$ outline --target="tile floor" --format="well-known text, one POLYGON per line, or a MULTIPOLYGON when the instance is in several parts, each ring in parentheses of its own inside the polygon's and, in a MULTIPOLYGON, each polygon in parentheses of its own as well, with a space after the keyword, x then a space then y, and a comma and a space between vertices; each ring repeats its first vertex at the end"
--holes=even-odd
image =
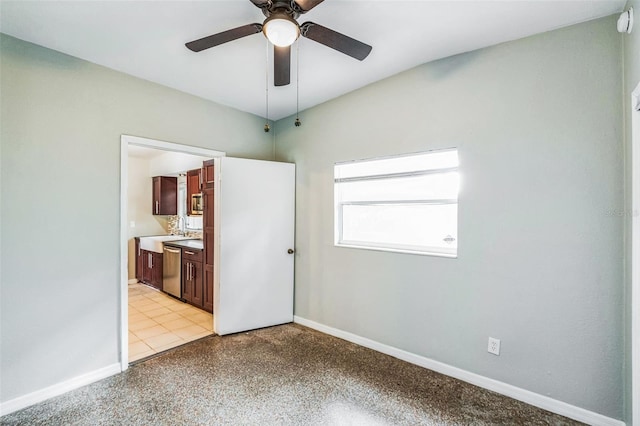
POLYGON ((129 363, 185 343, 213 334, 213 318, 212 314, 177 300, 159 291, 145 285, 136 283, 128 285, 129 307, 129 363))

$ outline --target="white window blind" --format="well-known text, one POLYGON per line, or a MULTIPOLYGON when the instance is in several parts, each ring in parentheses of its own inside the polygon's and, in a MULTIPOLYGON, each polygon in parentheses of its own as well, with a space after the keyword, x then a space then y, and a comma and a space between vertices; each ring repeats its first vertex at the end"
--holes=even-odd
POLYGON ((458 154, 456 148, 380 159, 363 160, 335 164, 334 171, 335 228, 335 245, 343 246, 455 257, 457 253, 457 230, 458 196, 460 181, 458 166, 458 154))

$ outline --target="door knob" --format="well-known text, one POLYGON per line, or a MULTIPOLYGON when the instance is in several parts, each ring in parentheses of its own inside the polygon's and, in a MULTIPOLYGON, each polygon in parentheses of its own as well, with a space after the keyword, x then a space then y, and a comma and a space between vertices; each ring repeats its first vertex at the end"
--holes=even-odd
POLYGON ((294 252, 294 250, 292 249, 288 249, 287 252, 289 254, 293 254, 294 252))

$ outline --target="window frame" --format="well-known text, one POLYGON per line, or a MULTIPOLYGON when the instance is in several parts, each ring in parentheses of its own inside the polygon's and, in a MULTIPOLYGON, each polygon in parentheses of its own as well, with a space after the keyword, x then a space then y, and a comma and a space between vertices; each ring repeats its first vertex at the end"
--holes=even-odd
MULTIPOLYGON (((335 177, 337 167, 341 165, 381 160, 440 153, 448 151, 459 151, 456 147, 405 154, 339 162, 334 164, 334 246, 338 247, 411 254, 449 258, 458 258, 458 245, 455 249, 447 250, 440 247, 416 246, 397 244, 369 242, 343 239, 344 228, 343 223, 343 216, 344 206, 409 205, 459 205, 459 195, 454 199, 450 198, 440 199, 433 198, 427 199, 394 200, 358 201, 338 201, 337 185, 341 183, 397 179, 435 174, 459 173, 459 164, 454 167, 445 167, 434 169, 419 170, 408 172, 399 172, 341 178, 335 177)), ((456 209, 456 232, 458 228, 459 211, 456 209)))

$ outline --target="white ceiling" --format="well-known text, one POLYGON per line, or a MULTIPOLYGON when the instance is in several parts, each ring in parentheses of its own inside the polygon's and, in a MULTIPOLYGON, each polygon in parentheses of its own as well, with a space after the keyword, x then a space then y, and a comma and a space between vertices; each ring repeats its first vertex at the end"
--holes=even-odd
MULTIPOLYGON (((0 0, 0 32, 123 72, 264 117, 265 113, 266 40, 260 33, 197 53, 192 52, 184 46, 186 42, 239 26, 265 20, 261 11, 248 0, 168 1, 18 1, 0 0)), ((361 62, 307 39, 301 38, 299 44, 299 89, 301 110, 308 108, 402 71, 433 60, 593 19, 622 11, 626 0, 565 0, 439 1, 327 0, 299 18, 299 22, 313 21, 374 46, 371 55, 361 62)), ((269 119, 280 119, 296 112, 296 49, 293 45, 291 85, 284 87, 269 86, 269 119)))
POLYGON ((168 151, 146 147, 130 144, 128 146, 128 156, 130 157, 149 160, 160 156, 166 153, 168 151))

